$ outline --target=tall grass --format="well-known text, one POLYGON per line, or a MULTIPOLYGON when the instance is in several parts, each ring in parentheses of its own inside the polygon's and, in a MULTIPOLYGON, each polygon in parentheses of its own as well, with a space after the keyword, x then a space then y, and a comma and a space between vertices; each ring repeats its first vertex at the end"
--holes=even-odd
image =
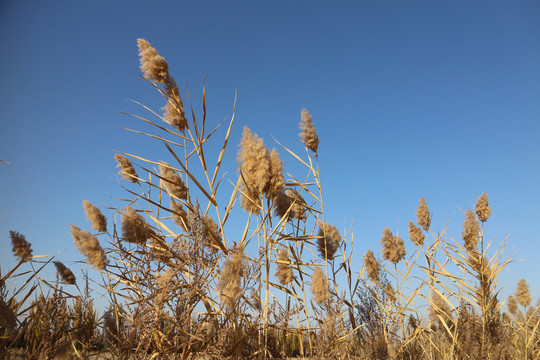
POLYGON ((77 282, 72 272, 59 261, 56 283, 39 278, 39 271, 53 260, 53 256, 35 268, 30 245, 20 233, 11 232, 14 253, 21 262, 2 278, 0 304, 1 343, 4 358, 21 348, 27 358, 68 354, 79 359, 106 352, 115 358, 193 359, 198 358, 283 358, 299 356, 313 358, 400 359, 532 359, 540 357, 539 306, 533 307, 527 284, 520 282, 516 294, 506 303, 499 298, 498 279, 511 260, 504 255, 506 238, 498 245, 484 239, 484 229, 491 213, 487 195, 481 194, 474 209, 465 211, 462 237, 456 239, 446 232, 432 233, 430 211, 424 198, 420 198, 415 222, 408 222, 409 239, 401 238, 397 229, 382 228, 379 259, 375 248, 366 253, 362 268, 353 268, 353 239, 350 229, 342 231, 326 220, 323 187, 318 155, 319 140, 311 114, 304 109, 299 117, 300 138, 306 149, 301 155, 276 141, 279 150, 269 149, 261 137, 244 127, 237 159, 238 178, 226 178, 222 166, 233 130, 234 116, 214 127, 207 122, 205 89, 202 94, 202 111, 198 116, 193 108, 185 109, 181 94, 164 58, 146 40, 138 39, 143 77, 164 99, 163 113, 136 102, 148 116, 127 114, 147 124, 153 131, 127 130, 161 143, 164 151, 161 158, 149 158, 145 154, 115 153, 127 198, 116 199, 120 206, 110 207, 113 217, 108 220, 98 208, 86 200, 82 203, 90 224, 70 225, 75 246, 99 275, 101 290, 107 294, 109 305, 103 317, 96 315, 87 279, 86 290, 75 297, 63 288, 77 282), (26 276, 23 286, 10 295, 5 288, 6 279, 26 276), (299 164, 296 176, 288 172, 279 154, 287 154, 299 164), (245 223, 231 222, 233 212, 242 212, 245 223), (29 263, 30 269, 17 274, 18 268, 29 263), (217 145, 217 155, 206 152, 217 145))

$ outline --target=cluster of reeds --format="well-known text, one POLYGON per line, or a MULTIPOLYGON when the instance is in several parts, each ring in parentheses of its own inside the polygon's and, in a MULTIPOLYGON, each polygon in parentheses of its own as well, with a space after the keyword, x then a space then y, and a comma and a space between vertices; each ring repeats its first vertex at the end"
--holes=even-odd
MULTIPOLYGON (((108 296, 109 306, 101 319, 96 314, 89 292, 76 297, 62 288, 77 283, 74 274, 62 263, 54 262, 59 274, 56 283, 44 281, 34 269, 26 285, 32 288, 20 301, 21 291, 10 297, 2 290, 0 304, 4 348, 23 347, 28 357, 53 356, 64 352, 83 359, 96 350, 117 358, 193 359, 198 358, 283 358, 300 356, 312 358, 406 359, 489 359, 538 358, 540 354, 539 306, 532 307, 528 286, 521 281, 515 295, 504 304, 499 298, 498 279, 510 260, 504 258, 504 241, 496 249, 492 240, 484 241, 484 226, 491 213, 486 193, 480 196, 474 209, 464 212, 463 232, 460 241, 443 232, 431 232, 431 216, 426 200, 422 197, 416 210, 416 221, 408 223, 408 239, 396 229, 383 228, 379 248, 366 251, 362 268, 354 269, 353 240, 349 229, 342 230, 327 221, 319 163, 319 138, 311 115, 304 109, 299 116, 300 139, 306 152, 302 155, 278 143, 278 150, 272 149, 251 128, 244 128, 237 157, 238 177, 225 179, 222 166, 233 128, 234 117, 209 130, 206 115, 206 97, 203 89, 201 118, 196 118, 196 110, 185 111, 181 93, 164 58, 146 40, 138 39, 142 74, 164 99, 163 114, 141 105, 153 118, 134 116, 150 125, 156 132, 130 131, 163 143, 163 158, 151 159, 142 154, 114 154, 128 199, 116 199, 120 206, 111 207, 113 222, 109 222, 99 208, 85 200, 83 206, 92 232, 71 224, 71 234, 76 248, 101 277, 101 287, 108 296), (294 177, 285 170, 284 155, 300 164, 301 173, 294 177), (244 214, 245 224, 229 221, 234 211, 244 214), (217 155, 205 151, 221 134, 217 155), (27 310, 20 307, 33 296, 35 300, 27 310), (51 290, 48 295, 38 285, 42 284, 51 290)), ((12 232, 13 251, 22 264, 33 261, 31 248, 22 235, 12 232)), ((14 275, 15 269, 1 280, 14 275)))

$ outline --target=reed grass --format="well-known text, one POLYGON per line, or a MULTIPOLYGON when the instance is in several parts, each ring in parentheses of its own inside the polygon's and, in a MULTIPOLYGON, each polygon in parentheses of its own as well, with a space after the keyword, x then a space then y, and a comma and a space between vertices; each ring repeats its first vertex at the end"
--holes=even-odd
POLYGON ((42 358, 62 355, 80 358, 106 354, 117 359, 166 359, 285 358, 296 357, 338 359, 536 359, 540 357, 540 306, 531 306, 532 298, 525 280, 518 282, 516 293, 505 302, 500 300, 499 278, 512 260, 505 255, 505 238, 498 244, 483 237, 491 212, 487 194, 479 196, 475 208, 464 211, 463 231, 459 240, 445 231, 431 232, 431 213, 423 196, 408 222, 409 244, 387 227, 383 228, 379 249, 366 251, 361 268, 354 269, 355 245, 351 229, 340 229, 326 221, 322 178, 319 166, 319 141, 312 115, 304 108, 299 117, 301 152, 277 142, 277 149, 269 150, 261 137, 245 126, 237 155, 238 177, 228 178, 222 168, 234 127, 234 116, 212 128, 207 120, 205 88, 202 94, 202 112, 199 117, 191 106, 187 89, 184 96, 169 72, 169 64, 147 40, 138 39, 142 76, 165 99, 162 115, 137 102, 149 116, 127 114, 149 125, 155 132, 128 131, 164 144, 162 158, 149 158, 144 154, 114 154, 128 198, 116 198, 117 206, 110 206, 113 221, 108 221, 98 208, 85 200, 82 205, 95 234, 71 224, 71 233, 76 247, 99 278, 99 292, 106 294, 109 306, 101 318, 95 309, 87 275, 85 292, 75 295, 76 276, 60 261, 53 262, 58 270, 56 282, 42 278, 40 272, 53 261, 54 256, 40 260, 22 234, 11 232, 14 255, 20 260, 17 266, 2 277, 0 296, 0 343, 3 355, 20 348, 28 358, 42 358), (300 169, 295 175, 288 172, 282 154, 294 159, 300 169), (23 279, 22 286, 9 293, 5 288, 6 279, 23 279), (243 216, 244 224, 231 223, 232 214, 243 216), (210 145, 218 149, 217 154, 206 153, 210 145), (181 97, 187 97, 188 112, 181 97))

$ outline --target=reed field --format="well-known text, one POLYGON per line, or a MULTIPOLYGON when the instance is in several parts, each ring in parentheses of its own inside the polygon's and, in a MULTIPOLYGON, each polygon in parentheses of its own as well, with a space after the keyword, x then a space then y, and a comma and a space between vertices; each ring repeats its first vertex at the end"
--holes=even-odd
POLYGON ((351 229, 340 229, 325 219, 324 190, 319 166, 317 122, 305 108, 298 116, 300 140, 306 152, 296 153, 278 139, 265 140, 249 128, 236 129, 233 116, 216 125, 206 120, 206 89, 202 94, 202 109, 192 109, 188 91, 179 86, 169 72, 169 64, 145 39, 138 40, 142 76, 163 98, 163 109, 152 109, 139 102, 141 113, 127 114, 154 130, 146 132, 135 127, 126 129, 163 146, 163 158, 146 158, 144 154, 114 153, 125 194, 115 200, 122 206, 100 209, 87 200, 80 199, 88 222, 71 225, 70 231, 76 249, 87 264, 87 274, 81 278, 53 256, 35 255, 22 230, 10 232, 14 256, 20 261, 12 269, 0 268, 0 358, 147 359, 461 359, 540 359, 540 303, 532 303, 533 295, 524 279, 516 283, 514 295, 501 299, 499 279, 512 260, 505 250, 505 238, 484 239, 491 212, 487 194, 479 194, 474 209, 462 209, 462 233, 433 232, 428 199, 420 198, 412 207, 406 235, 389 228, 381 229, 380 241, 353 263, 354 238, 351 229), (236 155, 237 169, 223 169, 224 158, 231 150, 230 135, 241 130, 242 138, 236 155), (97 310, 91 289, 96 286, 107 295, 108 308, 97 310), (56 280, 43 277, 42 273, 51 266, 57 270, 56 280), (285 164, 278 154, 287 154, 295 163, 285 164), (217 153, 207 153, 210 143, 217 153), (235 227, 234 236, 226 231, 235 227), (275 150, 266 146, 275 142, 275 150))

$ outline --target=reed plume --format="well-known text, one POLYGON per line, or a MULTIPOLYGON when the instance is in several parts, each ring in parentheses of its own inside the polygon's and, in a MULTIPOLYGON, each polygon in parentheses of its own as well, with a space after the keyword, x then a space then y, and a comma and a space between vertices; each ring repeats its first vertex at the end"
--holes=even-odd
POLYGON ((158 277, 156 281, 157 288, 156 301, 158 304, 162 304, 165 302, 170 291, 172 291, 173 285, 174 270, 171 268, 169 268, 158 277))
POLYGON ((159 166, 161 179, 161 184, 167 191, 171 195, 177 197, 175 198, 186 200, 188 195, 187 188, 183 180, 176 171, 172 169, 168 163, 162 161, 159 166))
POLYGON ((516 299, 521 306, 526 307, 530 305, 531 303, 531 296, 529 290, 529 285, 527 284, 525 279, 520 279, 517 285, 515 296, 516 299))
POLYGON ((302 196, 298 194, 295 190, 288 188, 279 193, 276 199, 275 206, 275 215, 281 218, 289 211, 288 215, 290 219, 302 220, 306 219, 306 203, 302 196))
POLYGON ((364 266, 367 272, 368 276, 373 282, 377 282, 379 279, 380 269, 380 265, 379 263, 374 256, 373 252, 370 250, 368 250, 364 258, 364 266))
POLYGON ((163 117, 165 121, 179 130, 184 131, 187 124, 182 100, 179 93, 178 87, 172 76, 170 76, 168 63, 158 52, 158 51, 149 44, 149 42, 143 39, 137 39, 140 59, 140 67, 143 72, 143 76, 148 80, 152 80, 157 83, 161 83, 165 85, 165 92, 167 103, 164 108, 165 112, 163 117))
POLYGON ((390 283, 391 282, 387 282, 384 288, 387 298, 390 301, 388 302, 394 303, 396 300, 396 296, 395 291, 393 287, 390 283))
POLYGON ((10 235, 12 244, 12 250, 15 256, 22 262, 28 261, 32 259, 32 255, 33 249, 32 251, 31 245, 27 240, 26 242, 25 236, 19 233, 14 231, 10 231, 10 235))
POLYGON ((287 285, 293 281, 293 272, 291 264, 290 266, 290 261, 288 252, 285 248, 278 251, 278 261, 277 270, 275 274, 279 282, 283 285, 287 285))
POLYGON ((382 249, 383 259, 388 260, 395 264, 396 264, 400 261, 406 256, 406 252, 403 240, 397 236, 393 235, 390 229, 384 227, 383 235, 380 240, 381 245, 383 245, 382 249))
POLYGON ((214 244, 221 241, 221 237, 219 234, 219 227, 211 217, 207 215, 201 215, 201 219, 204 226, 202 234, 208 246, 213 247, 218 247, 214 244))
POLYGON ((314 272, 313 272, 311 284, 311 291, 314 296, 314 301, 320 304, 329 299, 330 293, 328 287, 328 279, 324 274, 320 267, 316 267, 314 272))
POLYGON ((424 231, 428 231, 429 228, 431 223, 431 216, 425 200, 424 197, 421 197, 419 204, 416 211, 417 223, 420 227, 421 226, 424 231))
POLYGON ((488 195, 484 192, 477 200, 475 211, 477 216, 480 221, 485 222, 489 218, 491 213, 491 209, 488 203, 488 195))
POLYGON ((321 258, 328 260, 332 260, 335 254, 341 243, 342 238, 336 226, 327 223, 319 222, 319 230, 318 234, 317 247, 321 258))
POLYGON ((83 204, 85 211, 86 217, 91 223, 92 229, 96 230, 100 232, 107 232, 107 221, 105 217, 97 207, 92 204, 87 200, 83 200, 83 204))
POLYGON ((161 56, 159 54, 156 49, 151 46, 149 42, 143 39, 137 39, 140 59, 140 67, 143 72, 143 76, 148 80, 152 80, 158 83, 167 83, 169 80, 169 69, 167 61, 161 56))
POLYGON ((471 252, 476 252, 478 245, 478 238, 480 227, 477 220, 474 215, 474 214, 470 209, 466 212, 466 216, 463 225, 464 231, 462 232, 462 236, 464 243, 466 249, 471 252))
POLYGON ((249 128, 245 127, 243 131, 238 158, 241 168, 242 199, 241 203, 241 207, 248 211, 258 213, 259 197, 267 188, 270 177, 270 160, 268 155, 268 151, 264 145, 264 141, 255 134, 253 134, 249 128))
POLYGON ((238 300, 242 295, 241 281, 245 270, 245 263, 243 251, 243 245, 239 245, 237 249, 232 253, 230 255, 229 259, 224 262, 221 274, 221 278, 218 287, 219 294, 222 304, 226 306, 229 310, 233 310, 238 300))
POLYGON ((279 157, 279 155, 274 148, 268 155, 269 159, 269 179, 265 191, 268 199, 275 200, 278 196, 283 190, 284 184, 284 178, 282 172, 283 161, 279 157))
POLYGON ((299 135, 301 140, 305 145, 308 148, 315 153, 317 153, 319 141, 319 139, 314 127, 312 120, 312 117, 306 109, 302 109, 301 116, 301 120, 299 126, 302 131, 299 135))
POLYGON ((105 270, 106 266, 106 256, 104 251, 99 243, 98 239, 90 233, 88 231, 84 231, 74 225, 71 225, 71 234, 75 244, 77 250, 87 258, 87 262, 98 270, 105 270))
POLYGON ((76 283, 76 278, 72 271, 59 261, 55 261, 53 262, 62 280, 66 283, 71 285, 75 285, 76 283))
POLYGON ((510 295, 508 298, 507 304, 507 308, 510 314, 515 315, 517 315, 516 314, 518 310, 518 304, 516 300, 513 296, 510 295))
POLYGON ((138 176, 132 164, 129 159, 128 159, 124 156, 119 154, 115 154, 114 156, 117 162, 117 166, 116 167, 120 168, 119 174, 122 175, 122 179, 127 179, 131 181, 133 183, 139 183, 138 176))
POLYGON ((416 245, 421 247, 423 245, 425 237, 420 228, 419 228, 413 223, 409 221, 408 226, 409 224, 409 236, 411 241, 416 245))
POLYGON ((172 126, 182 132, 184 131, 187 125, 187 120, 185 116, 185 112, 182 100, 179 93, 178 87, 172 77, 170 77, 169 81, 166 85, 167 103, 162 109, 165 110, 163 117, 164 120, 172 126))
POLYGON ((173 200, 170 201, 171 212, 172 218, 175 223, 176 224, 186 232, 189 232, 189 227, 190 229, 189 223, 188 214, 184 209, 181 204, 176 202, 173 200))
POLYGON ((135 211, 132 207, 128 206, 125 211, 121 213, 122 231, 122 236, 123 240, 132 243, 143 245, 150 236, 150 232, 148 227, 142 216, 135 211))

